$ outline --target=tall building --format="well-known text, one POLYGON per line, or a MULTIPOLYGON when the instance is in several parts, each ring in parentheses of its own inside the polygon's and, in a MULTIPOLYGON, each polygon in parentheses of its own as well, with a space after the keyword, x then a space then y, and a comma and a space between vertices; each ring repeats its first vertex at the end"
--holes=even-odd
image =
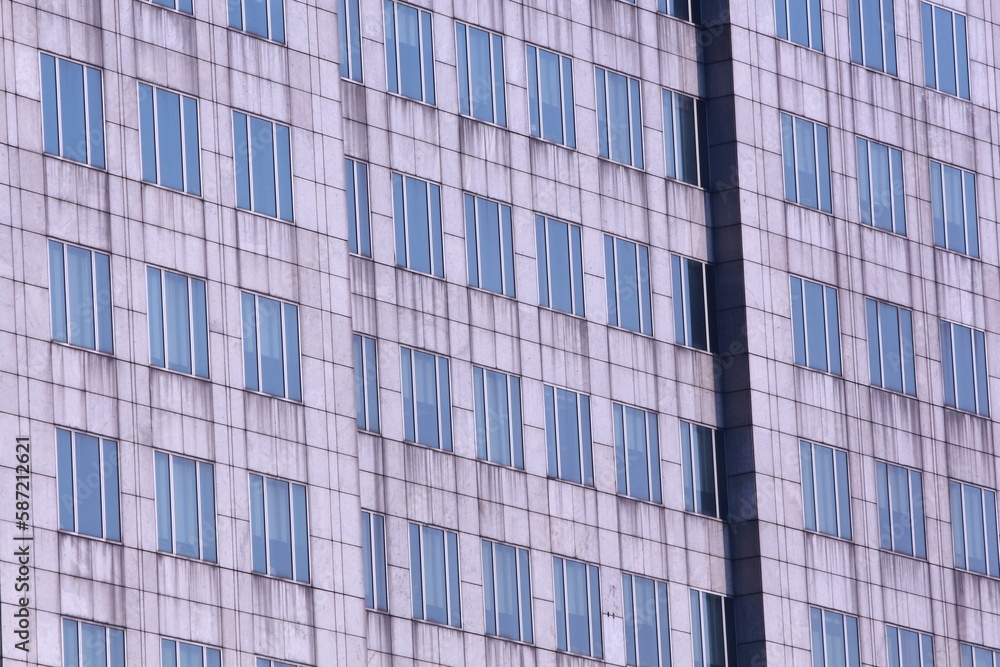
POLYGON ((4 0, 0 5, 3 123, 0 127, 0 638, 4 666, 319 667, 362 665, 1000 667, 1000 563, 994 409, 1000 372, 1000 258, 995 177, 1000 165, 996 4, 979 0, 408 0, 4 0))

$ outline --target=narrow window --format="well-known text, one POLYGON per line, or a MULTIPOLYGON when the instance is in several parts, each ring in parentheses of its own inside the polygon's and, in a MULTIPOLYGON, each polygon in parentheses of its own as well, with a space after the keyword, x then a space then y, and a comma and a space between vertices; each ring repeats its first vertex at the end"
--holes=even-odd
POLYGON ((704 169, 704 143, 705 121, 704 108, 701 101, 680 93, 664 90, 662 94, 664 125, 664 138, 666 161, 666 174, 668 178, 675 179, 697 186, 702 184, 704 169))
POLYGON ((682 465, 684 480, 685 510, 716 518, 722 517, 726 514, 724 489, 725 471, 723 448, 717 444, 716 431, 708 427, 681 421, 681 441, 682 465))
POLYGON ((949 322, 941 321, 941 330, 942 362, 944 373, 945 405, 987 417, 990 416, 985 341, 985 332, 949 322))
POLYGON ((670 648, 669 639, 670 631, 666 583, 623 573, 622 582, 624 609, 626 664, 633 667, 670 667, 670 648))
POLYGON ((970 100, 969 60, 967 38, 967 20, 965 15, 937 6, 925 2, 921 2, 925 82, 927 87, 970 100))
POLYGON ((359 429, 376 433, 380 432, 379 423, 378 383, 376 347, 376 341, 372 338, 354 333, 353 341, 355 380, 355 392, 357 424, 359 429))
POLYGON ((876 461, 876 475, 881 548, 921 558, 926 558, 926 545, 922 479, 921 473, 891 464, 876 461))
POLYGON ((361 83, 363 79, 361 30, 359 0, 338 0, 338 19, 340 62, 340 69, 341 77, 361 83))
POLYGON ((371 222, 368 176, 368 167, 365 163, 345 157, 345 165, 349 246, 350 252, 366 257, 372 257, 370 226, 371 222))
POLYGON ((713 351, 717 348, 715 321, 715 295, 714 272, 711 265, 692 259, 671 255, 671 264, 674 293, 673 300, 675 339, 678 344, 706 351, 713 351))
POLYGON ((731 617, 724 598, 718 595, 692 589, 690 591, 692 640, 693 648, 693 667, 725 667, 729 664, 728 655, 728 648, 731 617))
POLYGON ((916 396, 912 318, 911 311, 866 298, 869 358, 871 385, 889 390, 904 393, 912 396, 916 396))
POLYGON ((974 257, 979 257, 979 242, 978 219, 975 174, 958 168, 931 161, 931 196, 934 226, 934 241, 936 246, 941 247, 974 257))
POLYGON ((955 566, 957 568, 995 577, 1000 575, 1000 557, 998 557, 998 532, 996 495, 993 491, 958 482, 951 481, 950 489, 955 566))
POLYGON ((893 148, 858 137, 856 141, 860 214, 861 222, 889 232, 906 235, 906 228, 903 179, 902 153, 899 149, 893 148))
POLYGON ((364 566, 365 588, 365 599, 367 608, 383 611, 387 611, 387 572, 386 565, 385 520, 382 515, 365 511, 362 515, 362 545, 364 566))

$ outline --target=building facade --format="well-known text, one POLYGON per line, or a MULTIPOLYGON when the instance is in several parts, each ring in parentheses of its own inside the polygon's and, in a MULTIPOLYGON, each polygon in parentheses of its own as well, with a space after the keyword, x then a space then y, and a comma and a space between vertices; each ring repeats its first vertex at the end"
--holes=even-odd
POLYGON ((0 5, 2 79, 0 405, 0 647, 5 665, 232 667, 395 665, 1000 666, 1000 562, 995 408, 1000 336, 1000 261, 995 184, 1000 127, 995 5, 981 0, 493 0, 4 0, 0 5))

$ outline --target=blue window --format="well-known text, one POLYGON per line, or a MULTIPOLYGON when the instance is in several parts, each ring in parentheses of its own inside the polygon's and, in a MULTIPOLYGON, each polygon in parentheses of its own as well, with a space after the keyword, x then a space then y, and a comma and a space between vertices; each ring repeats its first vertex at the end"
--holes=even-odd
POLYGON ((56 428, 57 457, 57 477, 59 497, 59 529, 114 541, 121 541, 118 450, 116 442, 93 436, 56 428))
POLYGON ((1000 557, 998 557, 998 533, 996 492, 959 482, 951 481, 950 490, 955 567, 961 569, 995 577, 1000 575, 1000 557))
POLYGON ((214 473, 212 464, 158 452, 155 454, 156 504, 159 551, 215 562, 217 558, 215 521, 214 473))
POLYGON ((197 100, 163 89, 139 83, 140 137, 142 160, 142 180, 196 195, 201 195, 200 177, 199 138, 197 100))
POLYGON ((644 245, 605 235, 606 287, 607 288, 608 324, 652 336, 651 307, 651 293, 649 271, 649 248, 644 245))
POLYGON ((926 558, 925 523, 921 473, 891 464, 876 461, 876 476, 881 548, 920 558, 926 558))
POLYGON ((284 9, 283 4, 285 0, 228 0, 229 27, 281 43, 285 43, 284 9))
POLYGON ((368 176, 368 167, 365 163, 345 157, 346 190, 349 244, 350 252, 367 257, 372 257, 370 223, 370 206, 368 176))
POLYGON ((392 0, 384 0, 385 40, 387 83, 390 92, 430 104, 435 104, 434 60, 433 47, 432 18, 429 12, 392 0))
POLYGON ((250 473, 250 513, 253 571, 307 583, 309 582, 309 559, 306 486, 250 473))
POLYGON ((928 87, 966 99, 970 99, 970 87, 966 16, 925 2, 921 2, 925 82, 928 87))
POLYGON ((718 595, 692 589, 690 591, 693 661, 693 667, 726 667, 729 663, 728 656, 729 622, 724 598, 718 595))
POLYGON ((777 28, 777 33, 779 37, 819 51, 823 51, 821 0, 775 0, 775 12, 777 28))
POLYGON ((895 23, 893 9, 893 0, 850 0, 849 12, 852 61, 873 69, 895 75, 897 71, 895 37, 895 23))
POLYGON ((599 567, 557 557, 553 557, 554 585, 557 643, 558 650, 599 659, 603 657, 599 567))
POLYGON ((50 299, 51 303, 52 333, 54 340, 110 354, 114 353, 110 275, 110 260, 109 255, 49 240, 50 299))
POLYGON ((934 241, 936 246, 945 248, 974 257, 979 257, 979 242, 976 185, 975 174, 958 168, 931 161, 931 196, 934 226, 934 241))
POLYGON ((851 616, 813 607, 810 608, 813 667, 861 667, 857 618, 851 616))
POLYGON ((572 148, 576 146, 572 59, 541 48, 527 45, 527 65, 530 131, 532 136, 572 148))
POLYGON ((941 321, 942 362, 944 373, 945 402, 947 406, 988 417, 990 415, 984 332, 957 324, 941 321))
POLYGON ((697 24, 701 23, 701 0, 659 0, 658 11, 662 12, 679 19, 697 24))
POLYGON ((715 295, 714 272, 711 265, 693 259, 672 255, 671 260, 672 277, 674 288, 673 302, 675 333, 675 339, 678 344, 706 351, 713 351, 717 346, 715 320, 715 295))
POLYGON ((662 96, 664 123, 664 137, 666 164, 666 174, 668 178, 675 179, 697 186, 702 183, 703 166, 705 115, 701 101, 680 93, 664 90, 662 96))
POLYGON ((452 451, 452 436, 449 363, 446 358, 401 346, 401 355, 404 437, 407 442, 411 442, 448 451, 452 451))
POLYGON ((291 222, 293 218, 292 193, 292 180, 289 127, 239 112, 233 112, 234 137, 234 155, 237 190, 237 204, 239 208, 291 222))
POLYGON ((800 447, 803 502, 805 526, 807 530, 815 531, 849 540, 852 536, 850 505, 848 458, 845 451, 801 440, 800 447))
POLYGON ((529 555, 527 550, 483 540, 482 547, 486 634, 530 643, 533 641, 529 555))
POLYGON ((670 633, 667 591, 667 583, 622 573, 622 584, 624 609, 626 664, 633 667, 669 667, 671 663, 669 637, 670 633))
POLYGON ((464 115, 506 127, 505 83, 503 49, 503 39, 500 35, 460 23, 456 23, 456 35, 460 112, 464 115))
POLYGON ((362 512, 362 544, 364 567, 366 608, 387 611, 387 576, 386 565, 385 520, 383 516, 375 513, 362 512))
POLYGON ((597 94, 596 99, 600 156, 639 169, 643 169, 642 123, 640 81, 596 66, 595 73, 597 94))
POLYGON ((523 469, 524 465, 523 454, 520 381, 518 377, 474 366, 476 437, 478 459, 523 469))
POLYGON ((976 647, 965 644, 960 644, 961 660, 961 667, 1000 667, 1000 651, 996 651, 981 647, 976 647))
POLYGON ((439 277, 444 276, 440 186, 418 179, 393 173, 392 178, 393 189, 396 265, 439 277))
POLYGON ((914 353, 912 326, 912 316, 911 311, 870 299, 866 299, 867 325, 871 385, 916 397, 914 353))
POLYGON ((161 667, 221 667, 221 653, 219 649, 211 648, 168 639, 161 639, 161 667))
POLYGON ((458 561, 458 542, 456 533, 409 523, 412 609, 414 618, 455 627, 462 627, 458 561))
POLYGON ((148 311, 150 346, 150 361, 152 365, 194 375, 205 378, 209 377, 208 348, 208 335, 205 281, 158 269, 147 266, 148 311))
POLYGON ((101 168, 105 168, 105 153, 102 78, 100 70, 43 53, 41 57, 42 107, 43 122, 44 152, 101 168))
POLYGON ((537 263, 540 305, 580 316, 585 316, 581 238, 582 231, 579 226, 544 217, 539 215, 536 220, 537 263))
POLYGON ((790 280, 791 288, 791 303, 795 364, 839 375, 841 371, 841 356, 837 294, 837 289, 793 276, 790 280))
POLYGON ((75 620, 62 619, 63 650, 63 667, 125 667, 125 639, 123 630, 75 620))
POLYGON ((299 344, 298 306, 265 297, 242 292, 243 341, 245 388, 297 401, 302 400, 299 344))
MULTIPOLYGON (((932 636, 929 635, 891 626, 886 626, 886 633, 888 660, 889 667, 934 667, 932 636)), ((970 661, 968 667, 973 667, 970 661)))
POLYGON ((511 207, 482 198, 465 194, 466 233, 469 285, 512 297, 516 296, 514 273, 514 256, 512 234, 511 207))
POLYGON ((725 514, 724 499, 724 489, 725 473, 723 449, 717 445, 715 430, 705 426, 697 425, 682 421, 680 425, 681 435, 682 470, 684 478, 685 510, 720 519, 725 514))
POLYGON ((831 177, 828 134, 828 127, 786 114, 780 113, 783 153, 785 200, 827 212, 831 212, 831 177))
POLYGON ((613 407, 617 479, 617 493, 638 499, 661 503, 661 488, 657 422, 657 415, 653 413, 615 403, 613 407))
POLYGON ((353 341, 355 380, 356 417, 358 429, 378 433, 379 429, 378 383, 376 347, 376 341, 372 338, 354 334, 353 341))
POLYGON ((339 37, 340 69, 341 77, 363 83, 362 52, 362 39, 359 0, 338 0, 338 19, 339 37))
POLYGON ((856 141, 858 173, 858 184, 861 222, 889 232, 905 235, 906 229, 902 158, 902 153, 899 149, 893 148, 858 137, 856 141))
POLYGON ((545 411, 545 424, 548 459, 548 473, 550 477, 593 486, 594 482, 591 429, 590 396, 546 385, 544 389, 545 411))

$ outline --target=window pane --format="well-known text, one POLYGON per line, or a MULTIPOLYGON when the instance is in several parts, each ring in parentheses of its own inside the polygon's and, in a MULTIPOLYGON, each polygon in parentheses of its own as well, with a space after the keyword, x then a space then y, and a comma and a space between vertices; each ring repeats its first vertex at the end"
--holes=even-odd
POLYGON ((263 392, 276 396, 285 396, 281 306, 280 302, 264 297, 258 297, 257 302, 259 313, 258 318, 261 373, 262 377, 261 388, 263 392))
POLYGON ((62 157, 84 163, 88 163, 86 118, 85 107, 84 84, 84 69, 82 65, 57 58, 59 81, 60 117, 62 124, 62 157))
POLYGON ((590 623, 588 601, 587 566, 581 563, 570 561, 565 561, 565 567, 569 641, 568 651, 582 655, 590 655, 590 623))
POLYGON ((289 489, 289 483, 269 478, 266 481, 267 525, 269 564, 269 573, 276 576, 289 578, 293 577, 292 560, 289 489))
POLYGON ((65 246, 67 263, 69 343, 96 350, 93 276, 91 262, 91 252, 74 246, 65 246))
POLYGON ((170 272, 164 272, 165 302, 165 321, 168 368, 186 373, 191 373, 191 325, 189 317, 190 309, 187 278, 170 272))
POLYGON ((102 494, 99 440, 95 437, 75 433, 75 445, 77 516, 77 531, 82 534, 103 538, 103 518, 101 498, 102 494))
POLYGON ((249 125, 251 144, 251 154, 250 158, 253 194, 253 211, 273 217, 277 217, 277 209, 275 179, 275 153, 273 137, 273 124, 258 118, 249 117, 249 125))
POLYGON ((198 493, 195 461, 173 456, 173 493, 176 554, 194 557, 199 557, 198 493))
POLYGON ((183 190, 184 184, 183 164, 181 151, 183 144, 181 134, 181 101, 179 95, 162 89, 156 89, 156 115, 158 138, 157 146, 159 150, 159 181, 162 185, 178 190, 183 190))
POLYGON ((426 620, 444 624, 448 624, 447 587, 445 560, 444 532, 433 528, 423 527, 422 532, 422 559, 426 620))

